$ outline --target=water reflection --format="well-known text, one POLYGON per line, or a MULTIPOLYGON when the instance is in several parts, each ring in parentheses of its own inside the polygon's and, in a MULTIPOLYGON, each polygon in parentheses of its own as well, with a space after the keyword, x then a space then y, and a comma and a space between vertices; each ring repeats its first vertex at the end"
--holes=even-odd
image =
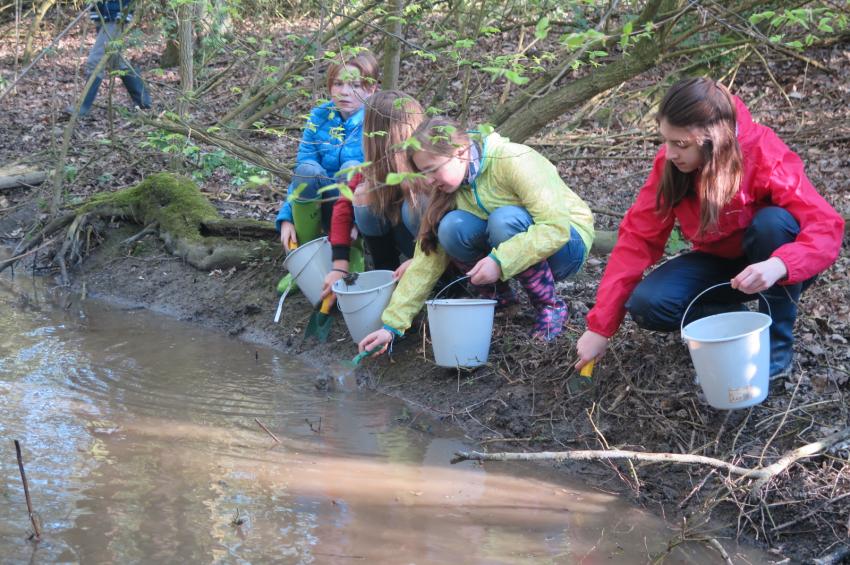
MULTIPOLYGON (((313 370, 274 351, 254 347, 139 311, 121 311, 72 300, 57 309, 45 297, 22 299, 27 289, 0 290, 0 392, 3 402, 0 437, 22 439, 34 503, 44 523, 45 538, 35 552, 26 540, 26 510, 14 458, 0 457, 0 562, 185 563, 634 563, 664 549, 673 532, 654 519, 606 494, 587 490, 526 466, 447 464, 453 452, 466 446, 434 425, 438 435, 426 434, 398 423, 404 407, 367 394, 319 392, 312 384, 313 370), (281 439, 277 445, 253 422, 257 417, 281 439)), ((678 547, 667 563, 715 563, 715 555, 699 546, 678 547)))

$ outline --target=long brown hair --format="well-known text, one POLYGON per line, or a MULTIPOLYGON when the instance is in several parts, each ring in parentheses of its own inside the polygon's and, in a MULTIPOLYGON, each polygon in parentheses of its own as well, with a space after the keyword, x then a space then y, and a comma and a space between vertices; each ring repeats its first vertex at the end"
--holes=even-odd
MULTIPOLYGON (((450 157, 454 155, 458 148, 469 147, 470 143, 469 136, 452 121, 444 118, 434 117, 422 123, 413 134, 414 139, 419 143, 417 148, 408 148, 408 153, 411 158, 411 165, 419 172, 412 160, 413 153, 423 152, 450 157)), ((421 250, 427 255, 436 250, 438 243, 438 227, 440 222, 445 215, 456 207, 455 194, 448 194, 438 190, 432 190, 428 207, 421 222, 419 237, 421 250)))
POLYGON ((422 190, 421 183, 413 181, 404 181, 400 187, 385 184, 388 173, 413 172, 413 168, 406 150, 401 145, 412 136, 414 131, 424 119, 424 111, 421 106, 414 98, 398 90, 378 92, 367 99, 363 125, 363 136, 362 145, 365 160, 370 163, 363 171, 369 190, 366 196, 369 208, 379 217, 386 218, 393 224, 397 224, 400 220, 401 205, 406 198, 411 204, 415 204, 416 196, 422 190))
POLYGON ((666 162, 660 186, 656 196, 656 209, 663 216, 668 215, 675 206, 688 195, 696 193, 700 203, 700 235, 717 226, 722 208, 729 203, 741 184, 743 167, 741 150, 736 138, 736 113, 734 100, 726 87, 708 78, 693 78, 679 81, 668 90, 661 103, 656 118, 659 123, 663 119, 672 126, 691 129, 697 136, 697 142, 701 150, 704 164, 701 169, 688 173, 683 173, 670 162, 666 162))
POLYGON ((350 52, 343 54, 340 60, 329 65, 326 74, 328 91, 330 91, 333 84, 342 70, 347 66, 357 68, 360 73, 361 86, 365 87, 376 86, 379 82, 380 71, 378 62, 374 55, 369 50, 361 48, 354 53, 350 52))

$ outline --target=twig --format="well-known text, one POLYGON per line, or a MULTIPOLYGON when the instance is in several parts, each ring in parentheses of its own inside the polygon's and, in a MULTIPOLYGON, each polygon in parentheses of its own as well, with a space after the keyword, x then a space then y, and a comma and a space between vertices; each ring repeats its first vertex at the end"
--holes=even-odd
POLYGON ((255 422, 277 443, 279 444, 281 443, 279 439, 261 422, 260 422, 258 418, 254 418, 255 422))
POLYGON ((827 501, 815 509, 801 516, 774 527, 772 531, 776 531, 787 528, 804 520, 820 512, 830 505, 850 496, 850 491, 837 497, 827 501))
POLYGON ((18 464, 23 485, 28 512, 34 531, 34 539, 38 542, 41 538, 41 532, 33 510, 23 463, 21 449, 19 441, 16 439, 14 442, 18 464))
POLYGON ((734 565, 734 563, 731 559, 729 555, 720 543, 714 538, 708 538, 706 541, 711 547, 718 551, 726 564, 730 565, 734 565))
POLYGON ((813 560, 813 565, 837 565, 842 562, 846 557, 850 556, 850 545, 843 545, 829 554, 813 560))

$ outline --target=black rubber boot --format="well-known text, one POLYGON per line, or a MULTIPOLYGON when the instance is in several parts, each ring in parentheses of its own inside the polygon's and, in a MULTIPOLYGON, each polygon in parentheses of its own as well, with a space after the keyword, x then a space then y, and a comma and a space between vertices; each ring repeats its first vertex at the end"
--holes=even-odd
POLYGON ((365 236, 364 234, 363 238, 367 249, 371 258, 374 270, 395 270, 400 266, 399 255, 394 239, 392 235, 374 236, 365 236))
POLYGON ((762 300, 759 300, 760 312, 772 315, 772 323, 770 327, 770 378, 777 378, 785 376, 790 372, 793 356, 793 328, 797 315, 797 302, 801 292, 802 284, 783 286, 776 285, 763 293, 767 299, 770 306, 769 311, 762 300))

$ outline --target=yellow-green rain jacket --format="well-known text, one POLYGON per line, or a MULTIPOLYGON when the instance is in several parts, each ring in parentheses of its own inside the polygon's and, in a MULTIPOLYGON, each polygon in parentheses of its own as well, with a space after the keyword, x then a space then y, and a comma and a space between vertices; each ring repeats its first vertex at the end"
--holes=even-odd
MULTIPOLYGON (((525 208, 533 218, 534 224, 525 232, 517 234, 494 249, 491 254, 501 266, 502 280, 506 280, 549 257, 565 245, 571 236, 570 227, 575 227, 589 251, 594 237, 593 218, 590 208, 561 179, 555 166, 536 151, 525 145, 513 143, 496 133, 491 133, 484 138, 479 172, 472 185, 464 184, 456 192, 456 209, 466 211, 486 221, 491 211, 504 206, 517 206, 525 208)), ((436 282, 446 268, 450 260, 442 246, 428 256, 422 251, 417 243, 412 263, 399 282, 381 318, 387 329, 399 335, 407 330, 436 282)))

